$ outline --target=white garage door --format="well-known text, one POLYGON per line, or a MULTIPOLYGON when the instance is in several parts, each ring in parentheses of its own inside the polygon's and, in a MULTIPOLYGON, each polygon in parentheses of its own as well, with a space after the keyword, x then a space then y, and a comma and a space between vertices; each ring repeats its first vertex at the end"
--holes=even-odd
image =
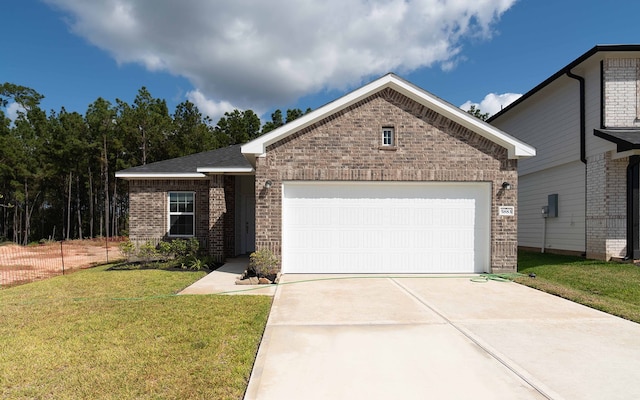
POLYGON ((282 273, 463 273, 488 271, 490 255, 490 183, 419 183, 305 182, 284 182, 283 187, 283 250, 282 273))

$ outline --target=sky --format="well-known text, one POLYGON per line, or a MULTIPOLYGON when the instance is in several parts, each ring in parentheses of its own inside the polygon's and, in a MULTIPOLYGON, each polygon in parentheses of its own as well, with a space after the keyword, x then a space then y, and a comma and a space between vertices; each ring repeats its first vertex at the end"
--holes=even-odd
MULTIPOLYGON (((153 97, 165 99, 171 113, 177 104, 189 100, 215 122, 227 111, 252 109, 266 122, 275 109, 317 108, 391 71, 442 99, 466 109, 473 104, 492 115, 597 44, 640 44, 640 31, 636 18, 640 13, 640 1, 631 0, 322 0, 0 0, 3 39, 0 54, 0 81, 30 87, 45 96, 40 105, 44 110, 57 112, 62 108, 83 114, 99 96, 115 104, 116 98, 132 103, 140 87, 146 87, 153 97)), ((4 113, 15 116, 16 105, 10 103, 4 113)))

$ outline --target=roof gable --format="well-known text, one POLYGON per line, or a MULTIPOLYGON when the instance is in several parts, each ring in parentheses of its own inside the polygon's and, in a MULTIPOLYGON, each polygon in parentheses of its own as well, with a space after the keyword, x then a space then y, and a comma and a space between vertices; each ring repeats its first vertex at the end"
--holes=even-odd
POLYGON ((535 149, 502 131, 471 115, 457 107, 390 73, 330 103, 254 140, 243 145, 241 151, 246 156, 258 156, 264 154, 268 146, 326 118, 378 92, 388 88, 394 90, 457 123, 469 129, 475 133, 507 149, 509 158, 531 157, 535 155, 535 149))

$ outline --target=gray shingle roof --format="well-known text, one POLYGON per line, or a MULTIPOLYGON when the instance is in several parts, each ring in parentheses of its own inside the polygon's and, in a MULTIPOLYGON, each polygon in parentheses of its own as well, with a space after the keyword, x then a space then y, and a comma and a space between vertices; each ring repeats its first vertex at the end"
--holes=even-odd
POLYGON ((171 159, 152 163, 123 170, 117 172, 115 177, 126 178, 131 178, 147 176, 175 176, 188 174, 194 177, 198 175, 205 176, 199 169, 214 169, 218 172, 236 172, 240 169, 250 170, 253 168, 249 161, 241 154, 241 145, 238 144, 222 148, 171 159))

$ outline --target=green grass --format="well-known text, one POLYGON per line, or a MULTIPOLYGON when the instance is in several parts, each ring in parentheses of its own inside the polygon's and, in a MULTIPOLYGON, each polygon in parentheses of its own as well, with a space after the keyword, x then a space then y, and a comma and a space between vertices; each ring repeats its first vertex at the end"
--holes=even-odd
POLYGON ((522 277, 516 278, 517 282, 536 288, 614 315, 640 323, 640 267, 630 263, 607 262, 588 260, 578 257, 565 256, 545 253, 525 252, 519 252, 518 272, 525 274, 535 273, 537 278, 522 277))
POLYGON ((85 398, 90 399, 237 399, 243 396, 266 322, 272 298, 260 296, 173 296, 177 292, 203 276, 204 272, 172 272, 156 270, 126 271, 108 271, 108 265, 29 284, 0 290, 0 398, 33 399, 85 398))

